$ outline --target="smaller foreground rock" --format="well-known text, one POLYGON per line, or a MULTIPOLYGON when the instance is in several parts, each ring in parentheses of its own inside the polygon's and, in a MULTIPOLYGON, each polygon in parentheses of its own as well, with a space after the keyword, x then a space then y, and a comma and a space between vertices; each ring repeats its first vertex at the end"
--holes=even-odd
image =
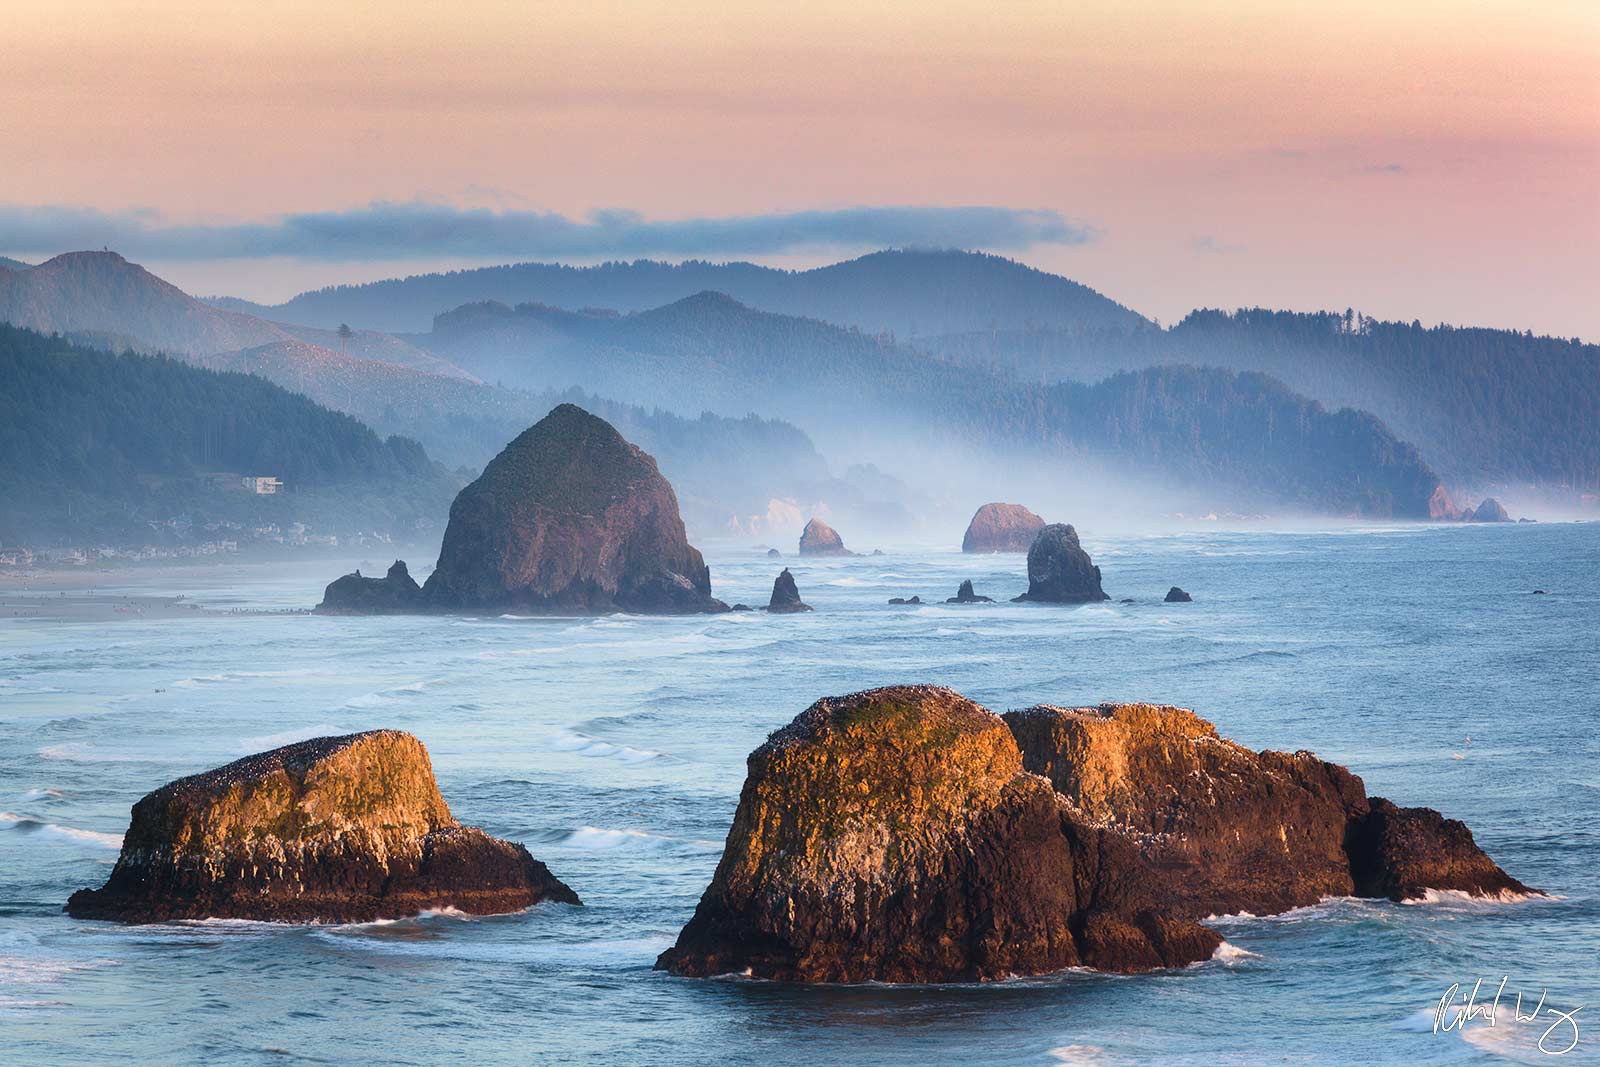
POLYGON ((1188 603, 1193 601, 1191 595, 1179 587, 1174 586, 1169 589, 1164 599, 1164 603, 1188 603))
POLYGON ((795 613, 812 611, 813 609, 802 601, 795 581, 790 571, 786 567, 776 578, 767 610, 773 613, 795 613))
POLYGON ((976 594, 971 579, 961 581, 956 596, 947 599, 946 603, 964 604, 979 603, 993 603, 992 598, 976 594))
POLYGON ((422 589, 410 575, 404 561, 396 560, 381 579, 362 576, 359 570, 339 578, 326 587, 323 600, 315 610, 322 614, 388 614, 422 610, 422 589))

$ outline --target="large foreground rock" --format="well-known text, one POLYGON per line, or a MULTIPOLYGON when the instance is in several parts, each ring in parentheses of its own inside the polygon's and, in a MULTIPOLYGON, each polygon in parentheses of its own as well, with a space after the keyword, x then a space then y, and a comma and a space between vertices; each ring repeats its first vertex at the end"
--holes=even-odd
POLYGON ((855 554, 846 549, 841 537, 833 528, 818 518, 811 518, 803 530, 798 545, 799 554, 803 556, 849 556, 855 554))
POLYGON ((981 506, 974 515, 963 537, 962 552, 1027 552, 1045 523, 1043 519, 1022 505, 992 502, 981 506))
POLYGON ((728 606, 711 597, 710 573, 699 551, 688 544, 675 493, 650 456, 628 442, 608 423, 571 404, 563 404, 510 443, 454 501, 436 568, 422 589, 422 610, 587 614, 614 612, 683 613, 726 611, 728 606))
POLYGON ((476 914, 511 912, 547 899, 577 904, 578 896, 521 846, 456 823, 438 790, 426 750, 414 736, 392 729, 320 738, 250 756, 220 768, 169 783, 136 802, 118 861, 103 889, 74 892, 66 908, 75 917, 142 923, 210 917, 298 922, 356 922, 411 916, 428 909, 449 907, 476 914))
POLYGON ((1020 602, 1079 603, 1103 601, 1110 598, 1101 588, 1101 573, 1081 546, 1074 527, 1066 524, 1050 524, 1040 530, 1028 552, 1027 565, 1029 580, 1029 591, 1013 599, 1020 602))
POLYGON ((1187 709, 1150 704, 1108 704, 1093 708, 1035 707, 1005 714, 1029 770, 1044 775, 1087 821, 1123 833, 1151 865, 1175 876, 1171 900, 1177 914, 1195 918, 1243 911, 1266 915, 1334 896, 1420 897, 1430 888, 1489 894, 1531 892, 1478 850, 1465 826, 1422 808, 1400 808, 1381 798, 1368 799, 1361 778, 1308 752, 1253 751, 1219 736, 1214 726, 1187 709))
POLYGON ((1221 941, 1215 933, 1165 911, 1166 879, 1146 865, 1123 836, 1087 825, 1045 779, 1025 772, 1016 742, 1000 717, 951 691, 932 687, 894 687, 819 701, 750 755, 745 784, 722 860, 694 916, 656 966, 689 976, 744 972, 766 978, 817 981, 937 982, 1040 973, 1077 965, 1124 972, 1185 964, 1210 957, 1221 941))
POLYGON ((396 560, 381 579, 364 577, 359 570, 335 580, 326 587, 323 600, 315 610, 325 614, 392 614, 418 611, 422 609, 422 589, 410 575, 404 561, 396 560))

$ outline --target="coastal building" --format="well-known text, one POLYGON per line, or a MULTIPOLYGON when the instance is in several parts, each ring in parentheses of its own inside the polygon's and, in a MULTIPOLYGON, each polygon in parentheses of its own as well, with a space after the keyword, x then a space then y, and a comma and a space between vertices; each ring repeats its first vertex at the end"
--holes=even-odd
POLYGON ((258 495, 275 495, 282 487, 283 483, 276 476, 243 476, 243 484, 245 489, 258 495))

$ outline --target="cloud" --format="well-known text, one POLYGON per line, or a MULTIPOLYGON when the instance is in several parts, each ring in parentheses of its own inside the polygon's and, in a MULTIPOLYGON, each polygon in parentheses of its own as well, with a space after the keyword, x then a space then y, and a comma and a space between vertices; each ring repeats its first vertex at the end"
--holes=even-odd
POLYGON ((1243 251, 1245 246, 1238 244, 1226 242, 1212 235, 1200 235, 1190 240, 1190 247, 1196 251, 1209 254, 1230 254, 1243 251))
POLYGON ((1390 162, 1391 163, 1365 165, 1361 169, 1363 173, 1372 174, 1398 175, 1407 173, 1407 168, 1402 164, 1390 162))
POLYGON ((1019 249, 1041 244, 1078 245, 1097 239, 1097 231, 1053 211, 990 207, 869 206, 756 215, 653 220, 629 210, 602 210, 577 220, 557 213, 508 207, 463 207, 425 201, 376 202, 357 209, 290 214, 264 221, 175 224, 148 210, 107 212, 85 207, 0 205, 0 250, 41 253, 106 246, 126 254, 158 260, 219 260, 279 257, 326 261, 393 260, 422 256, 595 258, 646 255, 688 256, 795 252, 811 248, 912 246, 981 249, 1019 249))

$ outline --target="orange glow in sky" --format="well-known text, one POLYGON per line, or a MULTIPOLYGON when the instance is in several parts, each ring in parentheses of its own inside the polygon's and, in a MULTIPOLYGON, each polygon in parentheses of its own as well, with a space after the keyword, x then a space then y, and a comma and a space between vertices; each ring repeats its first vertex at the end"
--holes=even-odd
MULTIPOLYGON (((1503 325, 1600 340, 1600 10, 1595 0, 1262 2, 968 3, 493 2, 208 5, 149 1, 10 5, 0 15, 1 203, 154 210, 171 222, 238 221, 412 199, 562 212, 622 208, 665 219, 876 205, 989 205, 1057 211, 1100 232, 1091 244, 1004 250, 1168 320, 1197 305, 1361 308, 1381 316, 1503 325)), ((396 264, 280 261, 146 263, 191 290, 276 298, 319 284, 397 274, 396 264)), ((784 263, 837 258, 809 251, 784 263)))

